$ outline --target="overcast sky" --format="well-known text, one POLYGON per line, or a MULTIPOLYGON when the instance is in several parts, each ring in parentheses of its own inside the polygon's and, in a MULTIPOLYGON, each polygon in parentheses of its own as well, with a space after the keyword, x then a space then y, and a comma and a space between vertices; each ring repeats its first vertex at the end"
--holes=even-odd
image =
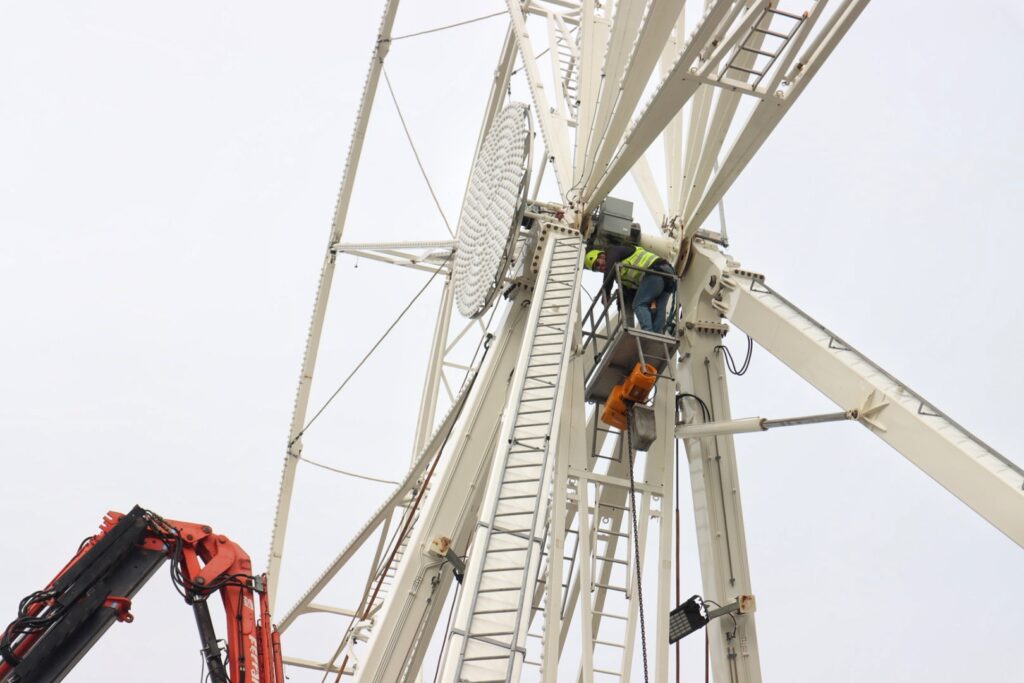
MULTIPOLYGON (((0 2, 0 424, 5 464, 0 480, 5 549, 0 585, 0 622, 14 618, 19 598, 45 585, 107 512, 142 504, 168 517, 210 524, 247 547, 257 568, 264 567, 293 398, 320 262, 380 10, 378 3, 248 2, 0 2)), ((1019 392, 1024 367, 1018 348, 1024 325, 1019 300, 1024 142, 1020 127, 1023 8, 1012 0, 984 4, 896 1, 873 3, 725 198, 732 256, 997 449, 1022 463, 1019 392)), ((831 424, 737 438, 763 670, 766 681, 1020 681, 1024 551, 856 424, 831 424)), ((454 225, 505 20, 493 19, 472 26, 395 43, 386 63, 397 95, 446 214, 454 225)), ((395 479, 408 459, 439 287, 435 284, 307 438, 308 457, 395 479)), ((68 681, 181 681, 200 674, 193 618, 161 572, 136 599, 134 624, 116 624, 68 681)), ((379 98, 345 238, 351 241, 446 237, 389 101, 379 98)), ((423 283, 426 275, 343 258, 338 270, 311 407, 318 407, 423 283)), ((302 468, 280 600, 283 611, 389 491, 387 487, 302 468)), ((734 416, 787 417, 835 408, 758 348, 749 373, 731 384, 734 416)), ((499 1, 410 2, 398 13, 397 35, 501 10, 499 1)), ((692 534, 687 528, 683 591, 700 592, 692 534)), ((686 681, 700 675, 699 655, 689 649, 686 681)), ((744 337, 734 331, 727 342, 740 350, 744 337)))

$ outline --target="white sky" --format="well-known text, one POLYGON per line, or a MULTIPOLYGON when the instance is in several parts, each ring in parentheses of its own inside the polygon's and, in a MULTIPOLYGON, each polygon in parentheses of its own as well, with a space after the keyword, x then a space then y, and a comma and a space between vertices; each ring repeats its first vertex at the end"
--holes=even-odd
MULTIPOLYGON (((10 621, 22 596, 43 586, 110 509, 126 510, 137 502, 173 518, 208 523, 248 548, 258 568, 265 562, 286 435, 318 269, 379 13, 378 3, 225 2, 0 3, 0 430, 6 454, 0 489, 6 553, 0 584, 0 621, 10 621)), ((1018 300, 1024 144, 1020 124, 1023 9, 1013 1, 985 3, 984 12, 965 3, 892 1, 872 4, 726 197, 731 253, 788 297, 1003 453, 1021 463, 1018 394, 1024 367, 1017 348, 1024 325, 1018 300)), ((764 675, 768 681, 915 681, 1020 680, 1024 552, 856 424, 782 430, 737 439, 764 675)), ((503 23, 496 19, 455 31, 394 43, 387 70, 449 219, 455 220, 503 23)), ((307 456, 392 478, 407 460, 438 290, 433 289, 323 419, 322 432, 307 439, 307 456)), ((160 573, 135 602, 136 623, 115 625, 68 681, 179 681, 200 672, 193 618, 160 573)), ((381 98, 346 235, 349 240, 442 238, 445 234, 387 100, 381 98)), ((422 274, 341 260, 312 407, 320 404, 424 281, 422 274)), ((386 494, 388 487, 302 470, 299 485, 304 506, 291 536, 281 607, 285 607, 386 494)), ((834 410, 833 406, 757 348, 750 373, 732 383, 733 415, 779 417, 834 410)), ((501 2, 410 2, 399 12, 396 35, 499 10, 501 2)), ((691 542, 683 590, 699 593, 691 542)), ((697 655, 688 651, 688 681, 698 677, 697 655)))

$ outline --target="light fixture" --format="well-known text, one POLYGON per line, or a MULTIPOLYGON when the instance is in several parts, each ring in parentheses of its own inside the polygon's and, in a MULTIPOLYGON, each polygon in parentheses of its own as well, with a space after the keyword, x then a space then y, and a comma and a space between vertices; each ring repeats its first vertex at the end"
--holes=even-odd
POLYGON ((487 134, 473 166, 459 221, 453 275, 458 311, 468 318, 478 318, 489 308, 502 284, 504 273, 509 264, 523 209, 528 181, 531 130, 528 105, 513 102, 496 117, 487 134))
POLYGON ((669 617, 669 643, 672 644, 707 625, 713 619, 729 614, 750 614, 756 611, 756 602, 753 595, 739 595, 734 602, 723 607, 713 603, 716 609, 709 610, 705 601, 701 596, 695 595, 671 611, 669 617))
POLYGON ((706 611, 706 607, 700 596, 695 595, 671 611, 669 617, 669 644, 675 643, 686 636, 704 627, 709 621, 706 611))

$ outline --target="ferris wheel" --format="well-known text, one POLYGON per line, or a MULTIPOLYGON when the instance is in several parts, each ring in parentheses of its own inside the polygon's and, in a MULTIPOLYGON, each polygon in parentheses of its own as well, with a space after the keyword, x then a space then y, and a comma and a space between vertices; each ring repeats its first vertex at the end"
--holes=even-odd
POLYGON ((760 682, 755 583, 749 568, 733 434, 826 422, 856 420, 1018 544, 1024 546, 1024 471, 768 285, 766 276, 734 260, 720 206, 726 193, 855 22, 867 0, 713 1, 693 8, 683 1, 509 0, 499 20, 508 22, 479 131, 460 215, 450 238, 350 243, 343 236, 375 99, 386 93, 398 104, 385 69, 399 2, 388 0, 385 6, 366 79, 321 273, 285 458, 268 571, 277 580, 288 568, 285 541, 305 433, 319 416, 309 402, 337 259, 342 253, 426 272, 444 286, 417 415, 411 465, 388 496, 292 606, 278 604, 287 664, 327 680, 549 681, 670 680, 675 643, 701 629, 707 634, 714 681, 760 682), (812 415, 732 419, 727 377, 744 372, 722 340, 735 327, 834 402, 835 411, 812 415), (629 266, 608 269, 609 297, 587 295, 582 286, 587 253, 639 247, 670 266, 674 289, 666 328, 655 331, 638 326, 629 297, 629 266), (672 578, 679 556, 672 510, 688 477, 700 557, 701 585, 695 596, 681 596, 672 578), (289 629, 326 617, 323 651, 289 651, 289 629), (632 182, 657 225, 639 230, 634 205, 617 194, 626 181, 632 182), (522 80, 523 101, 510 96, 513 78, 522 80))

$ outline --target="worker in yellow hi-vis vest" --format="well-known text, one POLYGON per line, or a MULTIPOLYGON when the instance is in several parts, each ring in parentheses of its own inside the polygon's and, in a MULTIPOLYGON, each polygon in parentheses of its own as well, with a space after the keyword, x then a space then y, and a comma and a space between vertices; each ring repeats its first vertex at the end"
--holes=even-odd
POLYGON ((626 245, 588 251, 585 257, 585 265, 592 270, 605 273, 602 295, 608 301, 614 281, 614 265, 618 263, 624 296, 628 306, 631 299, 632 308, 641 329, 661 333, 664 329, 669 298, 676 289, 675 273, 670 264, 664 259, 642 247, 626 245))

